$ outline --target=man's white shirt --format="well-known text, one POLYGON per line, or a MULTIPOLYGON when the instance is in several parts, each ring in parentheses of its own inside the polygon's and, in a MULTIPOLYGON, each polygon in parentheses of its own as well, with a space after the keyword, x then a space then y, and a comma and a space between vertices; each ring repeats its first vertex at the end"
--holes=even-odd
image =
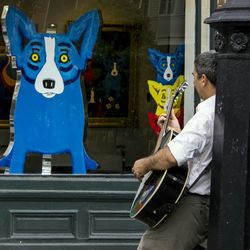
MULTIPOLYGON (((199 103, 197 106, 195 115, 189 120, 179 135, 178 135, 172 140, 167 144, 171 152, 175 158, 179 167, 187 163, 189 168, 189 175, 187 183, 187 187, 190 187, 206 166, 211 162, 212 158, 213 135, 214 127, 215 99, 215 95, 199 103)), ((210 177, 211 173, 210 172, 204 175, 203 175, 197 183, 191 188, 190 192, 199 194, 206 195, 210 194, 210 186, 211 182, 210 177)))

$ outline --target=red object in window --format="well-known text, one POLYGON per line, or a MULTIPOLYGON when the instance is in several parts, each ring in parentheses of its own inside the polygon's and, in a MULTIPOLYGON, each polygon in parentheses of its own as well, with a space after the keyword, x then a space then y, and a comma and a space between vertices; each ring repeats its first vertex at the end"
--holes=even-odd
POLYGON ((151 112, 148 112, 148 115, 149 123, 153 131, 156 135, 159 135, 161 129, 160 128, 157 124, 157 121, 159 116, 158 116, 155 114, 151 112))

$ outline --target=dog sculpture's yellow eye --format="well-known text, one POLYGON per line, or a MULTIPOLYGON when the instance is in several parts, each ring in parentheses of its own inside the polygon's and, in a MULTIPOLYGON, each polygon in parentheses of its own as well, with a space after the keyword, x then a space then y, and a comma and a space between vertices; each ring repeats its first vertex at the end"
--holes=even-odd
POLYGON ((60 57, 60 62, 65 63, 67 63, 69 60, 69 58, 67 54, 62 54, 60 57))
POLYGON ((40 59, 39 55, 36 53, 32 53, 31 58, 32 61, 34 62, 38 62, 40 59))
POLYGON ((164 63, 163 62, 162 67, 165 67, 167 65, 164 63))
POLYGON ((170 65, 173 67, 176 65, 173 63, 170 65))

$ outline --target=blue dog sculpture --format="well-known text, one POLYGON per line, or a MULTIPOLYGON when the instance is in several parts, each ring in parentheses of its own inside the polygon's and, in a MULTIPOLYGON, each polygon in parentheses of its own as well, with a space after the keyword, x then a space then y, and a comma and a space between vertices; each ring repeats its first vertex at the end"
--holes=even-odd
POLYGON ((173 85, 176 81, 176 80, 181 73, 181 71, 184 61, 184 46, 185 45, 181 44, 176 49, 175 53, 164 53, 154 49, 150 48, 148 49, 149 59, 152 64, 154 67, 157 73, 156 81, 159 83, 163 85, 173 85))
POLYGON ((9 173, 23 173, 26 154, 30 152, 45 154, 51 154, 70 153, 72 161, 72 173, 77 174, 85 174, 87 169, 95 169, 99 165, 86 154, 83 142, 84 120, 84 108, 82 94, 80 84, 80 72, 85 69, 86 60, 91 58, 93 48, 95 44, 99 29, 100 20, 98 11, 90 11, 83 15, 69 26, 67 34, 59 34, 37 33, 34 24, 19 10, 13 7, 5 6, 3 11, 7 33, 6 45, 10 44, 10 54, 16 58, 17 69, 21 70, 21 77, 20 88, 18 93, 14 115, 14 143, 11 150, 6 151, 3 158, 0 159, 0 166, 10 166, 9 173), (80 44, 79 49, 75 44, 80 44))

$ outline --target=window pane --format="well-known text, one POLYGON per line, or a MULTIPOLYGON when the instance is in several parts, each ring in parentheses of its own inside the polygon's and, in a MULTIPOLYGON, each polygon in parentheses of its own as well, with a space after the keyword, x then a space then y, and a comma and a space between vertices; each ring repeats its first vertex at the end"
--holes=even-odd
POLYGON ((217 7, 219 8, 223 6, 227 1, 228 0, 217 0, 217 7))

